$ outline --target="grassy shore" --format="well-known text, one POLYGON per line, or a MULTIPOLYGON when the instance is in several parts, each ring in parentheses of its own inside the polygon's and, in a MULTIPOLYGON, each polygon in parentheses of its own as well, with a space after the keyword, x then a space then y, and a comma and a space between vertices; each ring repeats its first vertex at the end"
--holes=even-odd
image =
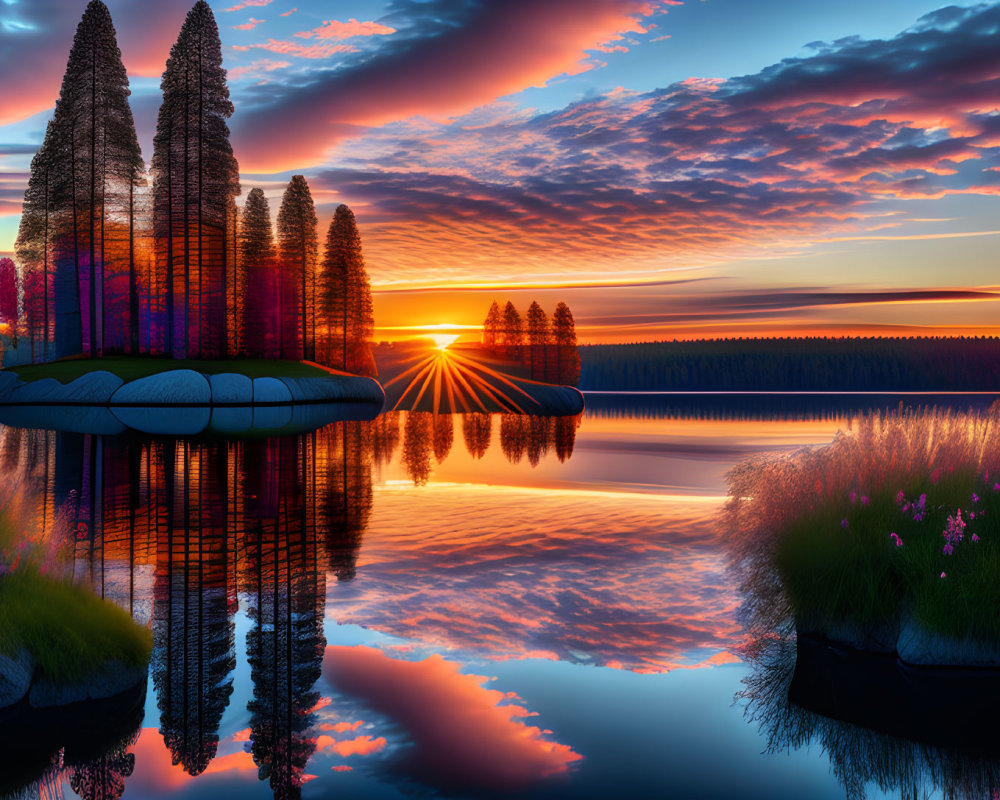
POLYGON ((14 372, 24 381, 29 382, 46 378, 52 378, 65 384, 91 372, 105 370, 119 377, 126 382, 169 370, 190 369, 205 374, 234 373, 243 375, 249 378, 268 377, 320 377, 330 375, 331 371, 313 363, 287 360, 247 359, 215 360, 175 359, 162 357, 144 357, 110 356, 98 359, 84 358, 70 358, 47 363, 9 367, 7 371, 14 372))
POLYGON ((862 417, 827 446, 747 461, 730 472, 729 518, 746 561, 766 559, 776 570, 796 621, 824 627, 847 623, 893 626, 909 614, 931 631, 951 636, 1000 641, 1000 418, 1000 412, 960 414, 930 411, 862 417))
POLYGON ((13 656, 22 648, 27 650, 42 675, 56 682, 74 683, 109 661, 116 661, 131 667, 143 667, 150 658, 152 638, 148 630, 134 623, 127 612, 80 587, 45 576, 32 567, 22 567, 0 579, 0 653, 13 656))

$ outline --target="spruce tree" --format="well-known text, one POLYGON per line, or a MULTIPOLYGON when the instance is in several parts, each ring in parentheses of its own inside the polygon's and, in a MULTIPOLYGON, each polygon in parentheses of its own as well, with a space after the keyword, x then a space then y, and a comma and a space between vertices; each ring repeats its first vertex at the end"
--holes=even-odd
POLYGON ((556 307, 552 322, 553 339, 557 349, 557 362, 556 381, 565 385, 575 385, 579 382, 580 368, 580 361, 577 346, 577 341, 573 316, 567 304, 561 301, 556 307))
POLYGON ((497 347, 502 324, 501 312, 495 300, 491 305, 483 325, 483 332, 482 343, 488 350, 495 351, 497 347))
POLYGON ((524 343, 524 336, 523 323, 520 315, 511 301, 507 301, 503 311, 502 328, 502 343, 505 349, 507 358, 514 358, 519 357, 524 343))
POLYGON ((533 379, 545 379, 544 369, 538 368, 544 366, 546 347, 550 341, 550 323, 548 317, 537 302, 533 301, 530 306, 527 313, 527 332, 529 348, 529 364, 530 374, 533 379))
POLYGON ((276 252, 268 202, 261 188, 253 188, 248 195, 243 213, 239 239, 239 259, 245 279, 245 306, 243 316, 243 352, 252 357, 277 358, 279 354, 277 346, 276 265, 276 252))
POLYGON ((330 359, 348 372, 371 372, 367 343, 373 334, 374 325, 372 296, 363 256, 361 241, 354 214, 347 205, 339 205, 328 230, 321 282, 322 303, 328 330, 337 330, 339 342, 330 344, 330 359))
POLYGON ((233 112, 224 70, 217 24, 208 3, 198 0, 189 12, 169 56, 161 82, 163 97, 158 116, 153 155, 154 230, 157 242, 158 269, 165 281, 167 316, 167 351, 176 356, 221 356, 229 352, 227 304, 231 303, 227 282, 234 198, 239 192, 238 168, 230 143, 226 120, 233 112))
POLYGON ((18 318, 18 294, 16 269, 13 259, 0 257, 0 322, 11 326, 12 332, 16 325, 18 318))
POLYGON ((315 360, 315 312, 317 244, 317 218, 309 187, 303 175, 294 175, 290 181, 283 196, 277 219, 277 228, 281 276, 282 356, 315 360))
POLYGON ((30 339, 33 360, 41 353, 42 360, 46 360, 51 339, 50 320, 51 291, 50 286, 53 222, 52 218, 50 156, 54 128, 51 120, 47 127, 43 144, 32 159, 15 246, 15 256, 21 267, 24 286, 24 304, 28 335, 30 339))
MULTIPOLYGON (((54 116, 41 149, 34 160, 25 199, 27 218, 19 235, 18 251, 26 257, 26 270, 42 269, 42 340, 48 342, 49 271, 55 269, 56 356, 82 352, 85 337, 89 355, 99 355, 102 349, 103 288, 108 272, 127 265, 129 256, 109 247, 108 235, 132 224, 132 209, 122 199, 144 169, 128 101, 129 85, 110 15, 102 0, 90 0, 78 26, 70 52, 54 116), (83 329, 80 293, 85 282, 87 287, 87 326, 83 329)), ((31 280, 33 291, 40 281, 31 280)))

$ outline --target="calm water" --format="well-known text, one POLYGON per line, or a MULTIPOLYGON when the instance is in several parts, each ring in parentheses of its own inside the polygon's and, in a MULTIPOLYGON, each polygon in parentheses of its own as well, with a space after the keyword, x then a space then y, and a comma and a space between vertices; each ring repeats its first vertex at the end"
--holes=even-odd
MULTIPOLYGON (((298 437, 237 441, 89 435, 0 428, 0 472, 7 487, 15 486, 25 528, 66 542, 66 570, 149 625, 155 638, 144 712, 104 756, 77 764, 70 752, 25 793, 50 797, 412 797, 742 797, 945 796, 947 788, 990 798, 995 772, 984 757, 917 745, 818 716, 786 702, 794 652, 779 649, 753 668, 742 661, 736 578, 729 573, 720 513, 727 469, 753 453, 829 441, 853 409, 896 405, 898 398, 715 399, 594 397, 584 418, 548 420, 495 415, 388 414, 372 422, 340 422, 298 437)), ((934 401, 979 406, 993 398, 951 398, 934 401)), ((0 753, 0 777, 14 771, 0 753)))

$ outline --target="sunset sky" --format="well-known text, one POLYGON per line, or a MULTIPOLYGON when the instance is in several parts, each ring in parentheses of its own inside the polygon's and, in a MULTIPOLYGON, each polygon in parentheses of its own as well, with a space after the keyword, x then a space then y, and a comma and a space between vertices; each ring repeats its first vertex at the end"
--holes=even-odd
MULTIPOLYGON (((926 0, 843 0, 833 3, 769 0, 228 0, 214 3, 236 112, 229 123, 245 189, 264 187, 275 215, 283 187, 293 173, 308 177, 324 231, 336 204, 348 203, 357 213, 376 296, 376 339, 400 339, 429 324, 479 325, 491 300, 570 302, 582 341, 623 341, 720 336, 850 334, 926 335, 1000 332, 1000 3, 926 0)), ((52 109, 84 0, 0 0, 0 256, 12 251, 27 169, 52 109)), ((192 0, 107 0, 133 86, 132 101, 145 159, 149 160, 163 64, 192 0)))

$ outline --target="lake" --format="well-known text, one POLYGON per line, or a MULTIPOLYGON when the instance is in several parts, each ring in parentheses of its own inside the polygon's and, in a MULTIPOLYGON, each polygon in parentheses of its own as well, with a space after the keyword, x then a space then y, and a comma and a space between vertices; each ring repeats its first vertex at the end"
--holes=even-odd
MULTIPOLYGON (((66 573, 124 608, 154 633, 145 706, 101 755, 82 760, 67 752, 23 790, 26 796, 167 798, 292 797, 823 798, 957 795, 996 797, 994 757, 922 745, 820 716, 786 700, 794 650, 750 663, 739 615, 739 576, 731 570, 720 513, 729 468, 753 454, 828 442, 855 411, 918 403, 983 408, 994 396, 726 396, 588 395, 588 411, 579 419, 390 412, 371 422, 338 422, 299 436, 237 440, 92 435, 0 427, 0 474, 25 530, 61 542, 66 573)), ((11 790, 12 765, 0 753, 0 796, 11 790)))

